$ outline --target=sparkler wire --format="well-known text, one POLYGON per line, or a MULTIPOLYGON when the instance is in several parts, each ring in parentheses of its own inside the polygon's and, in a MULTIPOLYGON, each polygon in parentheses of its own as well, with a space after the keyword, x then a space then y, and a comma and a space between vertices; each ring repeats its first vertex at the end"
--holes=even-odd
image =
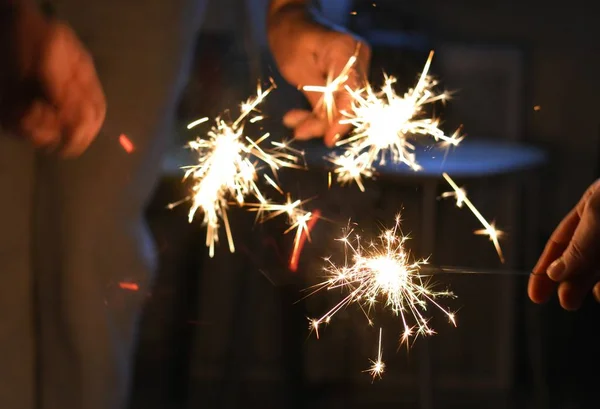
POLYGON ((421 266, 421 275, 441 275, 445 274, 470 275, 486 275, 509 276, 524 276, 535 275, 532 271, 504 269, 500 270, 478 269, 467 268, 452 266, 438 266, 428 264, 421 266))

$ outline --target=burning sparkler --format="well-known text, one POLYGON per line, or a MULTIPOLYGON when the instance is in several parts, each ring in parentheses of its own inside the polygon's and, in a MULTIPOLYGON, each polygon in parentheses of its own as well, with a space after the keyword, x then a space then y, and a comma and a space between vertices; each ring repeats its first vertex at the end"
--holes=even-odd
MULTIPOLYGON (((235 248, 231 230, 227 215, 229 201, 232 197, 241 206, 247 196, 251 195, 258 199, 260 203, 267 203, 257 184, 259 168, 257 167, 259 162, 267 165, 275 176, 281 167, 300 168, 299 161, 303 153, 293 149, 284 143, 271 141, 271 148, 263 149, 259 145, 271 136, 267 132, 255 141, 246 135, 244 128, 247 122, 253 123, 263 119, 258 110, 258 106, 274 88, 274 85, 263 91, 259 84, 256 96, 241 104, 239 117, 233 121, 227 121, 221 117, 216 118, 215 123, 207 133, 207 137, 201 137, 189 143, 189 147, 198 153, 198 164, 186 167, 185 178, 193 178, 196 182, 192 189, 192 195, 182 201, 190 200, 192 204, 189 214, 190 223, 199 209, 204 215, 203 224, 207 226, 206 245, 209 249, 210 256, 214 257, 214 247, 218 239, 218 232, 221 219, 224 224, 230 250, 234 252, 235 248)), ((202 118, 187 125, 189 129, 209 120, 208 118, 202 118)), ((264 173, 265 181, 281 190, 272 178, 264 173)))
POLYGON ((468 198, 464 189, 460 188, 451 178, 447 173, 443 173, 444 178, 454 190, 454 192, 448 192, 443 194, 442 197, 448 197, 452 196, 456 197, 458 207, 462 207, 463 203, 467 206, 484 227, 484 229, 477 230, 473 233, 480 235, 487 235, 491 239, 502 264, 505 261, 501 247, 499 243, 499 238, 505 233, 495 228, 494 222, 488 222, 481 214, 468 198))
MULTIPOLYGON (((338 141, 337 146, 347 146, 344 153, 330 158, 336 167, 337 181, 342 184, 356 182, 364 192, 364 187, 360 181, 362 177, 372 177, 375 163, 378 159, 380 164, 385 164, 388 156, 394 163, 403 163, 415 170, 421 169, 416 160, 414 142, 421 135, 431 136, 435 142, 456 146, 462 139, 458 130, 448 137, 439 127, 439 119, 426 116, 424 111, 426 106, 435 102, 448 100, 450 96, 447 92, 437 94, 434 90, 439 83, 428 74, 433 55, 431 51, 417 85, 401 96, 394 91, 395 77, 385 75, 383 88, 376 90, 370 85, 356 91, 347 85, 343 86, 351 97, 352 105, 350 111, 342 111, 344 118, 339 122, 350 124, 355 128, 348 138, 338 141)), ((349 68, 348 64, 339 77, 332 80, 324 87, 303 87, 310 90, 324 93, 323 103, 332 103, 332 87, 340 87, 347 80, 349 68)), ((349 62, 350 66, 356 61, 354 56, 349 62)), ((328 105, 328 112, 333 108, 328 105)))
POLYGON ((381 380, 381 377, 385 369, 385 364, 382 360, 382 328, 380 328, 379 332, 378 355, 376 360, 370 360, 372 366, 367 370, 363 372, 369 372, 374 380, 378 376, 381 380))
POLYGON ((257 211, 257 220, 264 222, 283 215, 287 215, 289 228, 283 233, 286 234, 293 230, 296 230, 292 255, 296 255, 303 235, 305 235, 310 241, 310 230, 309 223, 313 217, 313 213, 302 209, 302 205, 309 200, 292 200, 288 193, 286 202, 282 204, 278 203, 273 203, 265 199, 258 203, 250 203, 245 205, 252 211, 257 211))
POLYGON ((326 81, 326 85, 322 86, 310 85, 304 86, 303 90, 307 92, 315 92, 323 94, 316 108, 316 109, 325 108, 328 120, 331 122, 333 118, 336 109, 335 100, 335 94, 345 87, 345 83, 348 81, 351 69, 357 61, 357 57, 360 50, 360 43, 358 43, 355 53, 348 61, 338 76, 334 78, 332 73, 329 73, 326 81))
MULTIPOLYGON (((337 176, 337 182, 343 185, 354 182, 364 191, 363 178, 372 178, 375 173, 375 161, 385 165, 388 156, 395 163, 403 163, 415 171, 421 170, 415 154, 415 146, 412 142, 419 136, 431 136, 435 142, 440 142, 447 146, 456 146, 463 139, 458 130, 448 137, 439 127, 439 119, 428 117, 425 113, 425 106, 439 101, 444 102, 451 96, 446 92, 438 94, 434 89, 439 83, 428 74, 433 56, 433 50, 429 55, 417 85, 401 96, 394 91, 395 78, 386 75, 383 87, 379 91, 368 85, 362 89, 354 90, 345 85, 352 65, 356 62, 356 56, 351 57, 348 63, 337 78, 329 78, 326 86, 310 86, 303 89, 323 93, 322 100, 329 112, 333 109, 334 93, 343 86, 351 97, 352 105, 350 111, 341 111, 345 118, 339 122, 350 124, 355 128, 348 138, 337 142, 338 146, 346 146, 344 153, 328 158, 335 166, 334 172, 337 176)), ((489 236, 502 262, 505 261, 497 238, 503 233, 484 219, 479 212, 466 197, 465 192, 454 184, 446 173, 444 176, 454 189, 454 192, 443 193, 442 197, 454 196, 457 200, 457 206, 462 207, 463 201, 485 228, 474 233, 489 236)), ((329 174, 329 184, 331 184, 331 174, 329 174)))
POLYGON ((407 342, 412 335, 431 335, 436 332, 428 325, 429 320, 424 314, 429 304, 433 305, 442 311, 456 327, 455 315, 444 308, 436 300, 439 296, 454 297, 450 291, 436 292, 429 281, 430 276, 420 273, 420 265, 427 264, 426 260, 411 261, 410 253, 405 247, 405 243, 408 238, 400 233, 400 218, 398 215, 394 228, 384 231, 377 242, 372 242, 365 246, 351 228, 340 241, 344 244, 346 262, 341 267, 328 260, 328 265, 325 269, 326 280, 314 287, 312 294, 322 290, 344 289, 348 294, 319 319, 310 319, 310 329, 318 333, 319 326, 324 323, 328 323, 336 313, 347 306, 355 303, 359 306, 372 326, 370 313, 377 304, 382 303, 401 319, 403 327, 402 342, 407 342))

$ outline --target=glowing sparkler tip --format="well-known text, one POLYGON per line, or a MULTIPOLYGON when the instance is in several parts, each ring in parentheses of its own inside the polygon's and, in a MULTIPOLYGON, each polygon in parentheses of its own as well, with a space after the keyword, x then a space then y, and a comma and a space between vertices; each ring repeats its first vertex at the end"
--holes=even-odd
POLYGON ((492 242, 501 262, 505 262, 504 256, 498 239, 504 235, 503 231, 496 229, 494 220, 490 223, 483 217, 479 211, 468 198, 465 190, 457 185, 447 173, 442 173, 444 178, 453 189, 453 192, 446 192, 442 194, 441 198, 450 197, 455 197, 457 202, 457 207, 461 207, 464 203, 475 216, 484 228, 475 231, 474 234, 481 235, 487 235, 492 242))
MULTIPOLYGON (((428 117, 425 107, 438 101, 444 102, 449 99, 451 93, 445 92, 438 94, 433 90, 438 84, 428 73, 433 55, 433 50, 429 56, 419 80, 415 86, 402 95, 397 94, 394 88, 396 78, 384 74, 384 85, 378 91, 368 84, 362 89, 353 89, 346 85, 347 71, 343 71, 337 78, 328 80, 327 86, 305 86, 304 90, 323 93, 322 101, 328 107, 328 111, 332 109, 333 95, 343 87, 350 96, 352 107, 341 112, 344 117, 340 123, 353 125, 354 130, 348 139, 336 141, 336 146, 347 146, 344 153, 330 158, 336 168, 337 182, 341 184, 356 183, 363 192, 362 178, 371 178, 374 174, 374 166, 377 161, 383 165, 389 160, 394 163, 401 163, 418 172, 422 169, 415 157, 416 146, 412 142, 423 140, 423 136, 430 136, 436 142, 448 147, 458 145, 463 138, 458 130, 449 137, 439 127, 439 119, 428 117)), ((346 66, 349 70, 355 60, 351 58, 346 66)))
MULTIPOLYGON (((189 148, 198 153, 198 161, 196 165, 186 167, 185 178, 192 178, 195 182, 189 199, 192 203, 188 216, 191 222, 199 210, 204 214, 203 224, 207 227, 206 245, 209 249, 209 255, 213 258, 215 245, 219 241, 218 232, 222 224, 224 226, 230 251, 235 252, 233 237, 227 214, 230 198, 242 206, 248 196, 254 196, 262 203, 267 202, 257 184, 259 169, 257 164, 262 163, 270 169, 275 177, 278 170, 284 167, 295 168, 299 167, 299 152, 287 147, 284 143, 271 142, 273 148, 265 149, 259 144, 269 138, 269 133, 265 134, 256 141, 246 136, 245 127, 246 123, 259 122, 263 117, 257 108, 274 88, 274 82, 271 86, 263 91, 259 83, 256 96, 250 98, 240 105, 240 115, 234 121, 227 121, 219 116, 204 138, 200 137, 188 144, 189 148)), ((189 124, 188 130, 209 120, 208 118, 201 118, 189 124)), ((272 186, 276 186, 274 180, 265 176, 272 186)))
MULTIPOLYGON (((411 260, 410 253, 405 247, 407 237, 401 234, 400 229, 401 218, 397 216, 395 228, 382 230, 377 241, 365 242, 350 229, 338 240, 343 243, 345 249, 348 253, 345 264, 337 265, 330 259, 326 259, 325 280, 316 286, 316 291, 323 290, 345 289, 346 295, 320 319, 311 321, 311 328, 316 331, 319 324, 330 318, 343 308, 352 304, 358 305, 365 315, 370 326, 375 324, 369 313, 378 305, 388 309, 395 315, 399 317, 404 329, 402 340, 407 341, 410 336, 431 335, 435 333, 430 327, 424 314, 429 304, 433 305, 443 312, 451 322, 456 323, 454 314, 444 309, 436 299, 445 296, 453 296, 449 291, 438 292, 434 290, 428 278, 420 273, 420 266, 428 260, 411 260), (410 320, 416 321, 414 325, 407 325, 410 320)), ((381 360, 374 360, 375 364, 381 360)))
POLYGON ((382 330, 380 327, 379 335, 378 352, 378 356, 376 360, 370 360, 372 366, 364 372, 369 372, 373 380, 377 377, 381 378, 385 370, 385 364, 382 360, 382 330))

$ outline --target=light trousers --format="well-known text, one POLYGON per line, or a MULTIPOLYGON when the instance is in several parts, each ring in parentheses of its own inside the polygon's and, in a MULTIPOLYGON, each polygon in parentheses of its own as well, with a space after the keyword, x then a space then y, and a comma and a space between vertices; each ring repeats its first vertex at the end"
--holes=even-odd
POLYGON ((28 143, 0 134, 0 338, 0 409, 122 409, 127 405, 137 320, 150 283, 155 261, 153 244, 144 220, 144 210, 159 175, 161 158, 172 130, 174 109, 185 80, 203 5, 191 0, 55 0, 56 15, 71 25, 92 54, 107 97, 108 107, 106 122, 97 139, 80 158, 65 161, 33 150, 28 143), (126 134, 136 149, 128 154, 119 143, 120 134, 126 134), (138 292, 119 288, 122 282, 137 283, 138 292))

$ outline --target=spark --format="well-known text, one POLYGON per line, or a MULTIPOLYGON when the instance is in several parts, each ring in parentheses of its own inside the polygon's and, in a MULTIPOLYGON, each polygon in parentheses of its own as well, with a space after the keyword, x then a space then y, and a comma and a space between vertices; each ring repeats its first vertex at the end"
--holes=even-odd
POLYGON ((342 89, 349 78, 350 72, 357 60, 360 49, 360 43, 358 43, 354 55, 350 57, 346 64, 339 74, 335 78, 333 72, 328 73, 325 86, 313 85, 308 85, 303 87, 302 89, 307 92, 315 92, 323 94, 318 103, 315 109, 325 108, 328 120, 332 122, 336 108, 335 99, 336 93, 342 89))
POLYGON ((463 188, 458 187, 457 190, 454 190, 450 192, 445 192, 441 194, 441 198, 443 199, 452 197, 456 198, 456 205, 458 208, 462 208, 464 203, 467 196, 466 190, 463 188))
POLYGON ((125 290, 134 291, 138 291, 139 289, 139 288, 138 284, 130 282, 120 282, 119 285, 120 288, 125 290))
POLYGON ((457 206, 462 207, 463 202, 484 227, 485 228, 476 231, 473 233, 480 235, 487 235, 493 243, 501 262, 505 262, 504 256, 498 239, 504 234, 504 232, 495 228, 495 222, 488 222, 481 214, 468 198, 464 189, 460 188, 451 178, 447 173, 443 173, 444 178, 455 191, 442 194, 442 197, 446 197, 455 196, 457 199, 457 206))
MULTIPOLYGON (((278 170, 282 168, 301 168, 299 162, 304 153, 294 149, 283 142, 271 141, 268 150, 259 146, 271 136, 267 132, 255 141, 246 135, 244 127, 247 122, 256 122, 263 118, 258 109, 259 105, 274 88, 273 84, 264 91, 259 84, 256 95, 241 104, 239 117, 232 121, 227 121, 222 116, 216 118, 214 123, 206 135, 190 142, 188 146, 199 155, 197 164, 185 167, 184 179, 192 178, 195 182, 190 196, 179 202, 170 205, 171 208, 178 204, 188 200, 192 202, 188 216, 190 223, 194 218, 199 210, 204 214, 203 223, 207 228, 206 245, 209 249, 209 255, 213 258, 215 245, 219 240, 218 232, 222 221, 226 233, 230 251, 234 252, 235 248, 227 211, 231 198, 239 205, 243 205, 247 196, 253 196, 263 203, 267 202, 257 184, 260 164, 267 165, 276 179, 278 170)), ((206 117, 188 124, 188 129, 208 121, 206 117)), ((263 175, 269 184, 277 186, 273 178, 263 175)))
POLYGON ((121 146, 125 151, 126 153, 130 154, 135 150, 135 146, 134 145, 131 141, 125 134, 121 134, 119 137, 119 142, 121 146))
MULTIPOLYGON (((292 252, 292 255, 298 255, 301 245, 305 239, 310 240, 310 231, 315 222, 311 223, 313 217, 313 213, 302 209, 302 205, 309 201, 307 200, 292 200, 288 193, 286 203, 273 203, 265 199, 258 203, 250 203, 244 204, 252 211, 257 212, 257 218, 261 223, 283 215, 287 215, 289 228, 283 233, 286 234, 295 230, 294 244, 292 252)), ((297 265, 297 259, 292 263, 297 265)))
POLYGON ((382 328, 380 328, 379 333, 378 351, 378 355, 376 360, 370 360, 371 367, 363 372, 369 372, 373 380, 377 377, 381 378, 383 373, 385 369, 385 364, 382 359, 382 328))
POLYGON ((309 234, 313 229, 316 223, 319 219, 321 215, 320 209, 319 211, 318 209, 313 211, 310 219, 307 224, 307 232, 302 233, 297 245, 294 245, 294 250, 291 254, 288 267, 293 272, 297 272, 300 257, 305 241, 309 238, 309 234))
POLYGON ((430 282, 430 275, 420 273, 420 267, 428 262, 424 260, 411 261, 411 254, 404 246, 409 237, 401 235, 400 228, 401 219, 398 215, 394 228, 383 231, 377 240, 364 245, 352 228, 339 240, 344 244, 345 258, 343 265, 338 265, 328 259, 328 264, 324 269, 326 279, 312 288, 311 295, 323 290, 331 291, 338 289, 344 290, 345 294, 342 299, 320 318, 311 320, 310 328, 318 333, 319 324, 328 323, 338 311, 352 304, 357 304, 368 320, 369 325, 374 325, 370 315, 377 305, 382 305, 400 318, 403 328, 401 342, 407 343, 411 336, 430 335, 436 333, 429 325, 429 320, 425 315, 428 306, 433 305, 445 314, 451 323, 456 326, 455 314, 447 310, 435 300, 440 297, 454 297, 450 291, 437 292, 433 290, 433 286, 430 282))
POLYGON ((203 117, 192 122, 187 125, 187 129, 191 129, 197 126, 198 125, 208 121, 210 119, 207 117, 203 117))
MULTIPOLYGON (((340 124, 352 124, 353 130, 349 137, 337 142, 336 146, 345 146, 344 153, 332 156, 328 159, 334 163, 338 183, 343 184, 355 182, 363 192, 365 188, 360 181, 363 177, 371 178, 374 173, 374 164, 378 161, 383 166, 389 158, 393 163, 402 163, 416 171, 421 169, 415 154, 415 141, 424 142, 423 136, 433 137, 433 141, 447 147, 458 145, 462 139, 460 129, 448 136, 439 128, 440 119, 426 115, 425 108, 434 102, 444 102, 450 99, 449 92, 435 93, 438 82, 428 74, 433 56, 433 50, 429 56, 417 84, 402 95, 398 95, 393 87, 397 80, 391 76, 384 75, 384 85, 378 90, 369 85, 359 89, 352 89, 347 85, 343 85, 351 100, 351 109, 341 112, 344 118, 340 120, 340 124)), ((343 71, 339 78, 331 81, 329 86, 321 87, 325 103, 331 99, 332 87, 337 84, 343 84, 347 75, 343 71)), ((348 61, 354 64, 357 58, 353 57, 348 61)), ((313 87, 316 91, 321 88, 313 87)))

